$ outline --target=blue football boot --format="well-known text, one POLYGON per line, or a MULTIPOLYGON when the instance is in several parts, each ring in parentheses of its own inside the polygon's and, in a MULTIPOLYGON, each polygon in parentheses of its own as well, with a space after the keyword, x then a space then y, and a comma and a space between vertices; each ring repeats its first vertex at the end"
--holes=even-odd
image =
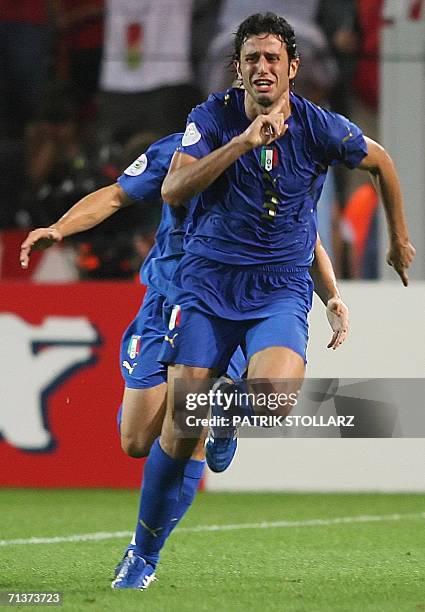
MULTIPOLYGON (((219 425, 215 426, 211 426, 208 435, 205 446, 207 464, 212 471, 218 473, 222 472, 228 468, 232 461, 237 449, 237 428, 232 425, 226 426, 219 425)), ((211 404, 211 417, 220 418, 230 418, 222 406, 219 406, 217 402, 213 400, 211 404)), ((213 385, 212 390, 215 394, 221 386, 230 384, 234 381, 225 376, 221 376, 213 385)))
POLYGON ((134 544, 130 544, 125 551, 120 561, 119 562, 115 567, 114 572, 114 577, 116 578, 120 572, 122 568, 124 562, 130 551, 134 551, 135 547, 135 545, 134 544))
POLYGON ((134 551, 130 550, 123 561, 121 569, 116 578, 110 586, 114 589, 128 589, 143 590, 147 588, 152 581, 156 580, 154 567, 146 562, 143 558, 135 554, 134 551))

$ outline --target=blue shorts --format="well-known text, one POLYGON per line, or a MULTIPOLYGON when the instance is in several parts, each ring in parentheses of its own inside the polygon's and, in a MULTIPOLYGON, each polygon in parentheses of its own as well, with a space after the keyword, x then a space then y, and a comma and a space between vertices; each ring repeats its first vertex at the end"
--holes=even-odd
POLYGON ((187 252, 180 261, 167 291, 167 308, 171 305, 178 304, 185 310, 192 306, 197 310, 224 319, 238 320, 263 318, 280 313, 282 308, 287 309, 288 302, 292 302, 295 309, 301 311, 307 315, 311 308, 312 302, 313 286, 308 267, 291 265, 230 265, 210 260, 187 252))
POLYGON ((173 305, 166 303, 165 311, 170 313, 167 333, 159 358, 160 362, 211 368, 226 371, 230 358, 238 345, 242 347, 248 360, 257 352, 269 347, 278 346, 289 348, 298 354, 306 361, 306 351, 308 340, 308 314, 311 309, 313 286, 308 269, 282 266, 228 266, 188 254, 181 260, 185 265, 179 268, 173 280, 173 287, 170 296, 180 300, 173 305))
POLYGON ((278 346, 289 348, 301 356, 305 362, 308 339, 308 323, 306 317, 292 309, 262 319, 234 321, 211 316, 192 308, 182 310, 179 325, 169 329, 159 355, 159 360, 166 365, 170 363, 217 369, 219 373, 227 371, 233 379, 242 377, 231 373, 232 368, 229 361, 238 345, 242 347, 248 361, 256 353, 266 348, 278 346))
MULTIPOLYGON (((167 366, 157 360, 163 344, 166 328, 164 323, 163 308, 165 297, 150 288, 146 292, 143 303, 136 317, 131 323, 123 335, 120 351, 120 362, 121 372, 127 388, 140 389, 151 388, 167 381, 167 366)), ((241 378, 245 372, 247 363, 245 355, 239 346, 235 352, 229 364, 228 373, 234 380, 241 378)))
POLYGON ((137 315, 125 331, 121 341, 120 356, 121 373, 124 379, 126 387, 136 389, 151 388, 167 381, 167 367, 158 361, 158 355, 164 339, 164 326, 163 311, 164 297, 152 289, 148 289, 141 307, 137 315))

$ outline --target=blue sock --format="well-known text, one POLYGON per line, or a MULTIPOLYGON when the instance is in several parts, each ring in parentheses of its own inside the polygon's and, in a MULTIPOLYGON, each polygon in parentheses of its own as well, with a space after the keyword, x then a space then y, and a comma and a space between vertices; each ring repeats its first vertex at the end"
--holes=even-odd
POLYGON ((205 465, 205 461, 190 459, 187 463, 184 472, 183 484, 182 485, 178 502, 175 509, 174 516, 171 521, 168 534, 173 530, 183 517, 190 507, 193 501, 199 486, 200 481, 202 477, 205 465))
MULTIPOLYGON (((170 523, 167 536, 172 532, 186 513, 192 504, 201 480, 206 462, 204 461, 190 459, 187 463, 184 472, 183 483, 180 492, 179 499, 175 508, 174 515, 170 523)), ((135 550, 136 548, 135 534, 134 534, 130 543, 126 550, 135 550)))
POLYGON ((145 464, 139 512, 139 518, 136 530, 136 543, 135 552, 155 567, 159 559, 159 554, 170 531, 170 525, 173 518, 175 518, 184 477, 184 471, 189 459, 174 459, 165 453, 160 446, 158 437, 153 444, 145 464))

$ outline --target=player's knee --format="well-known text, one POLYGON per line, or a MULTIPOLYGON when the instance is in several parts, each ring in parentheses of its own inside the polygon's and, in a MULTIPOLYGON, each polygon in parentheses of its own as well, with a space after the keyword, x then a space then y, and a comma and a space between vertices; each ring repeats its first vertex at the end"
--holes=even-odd
POLYGON ((132 435, 121 434, 121 446, 123 451, 129 456, 133 458, 140 458, 147 457, 150 451, 153 442, 152 438, 141 435, 136 436, 132 435))

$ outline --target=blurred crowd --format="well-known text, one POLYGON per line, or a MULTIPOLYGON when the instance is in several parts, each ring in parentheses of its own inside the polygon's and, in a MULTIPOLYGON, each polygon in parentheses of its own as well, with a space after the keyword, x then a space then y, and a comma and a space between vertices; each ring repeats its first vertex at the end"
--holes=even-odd
MULTIPOLYGON (((111 183, 153 141, 172 132, 184 130, 187 113, 212 92, 231 86, 234 76, 229 61, 232 37, 239 23, 251 13, 269 10, 284 16, 295 28, 302 63, 294 91, 357 122, 371 138, 376 137, 378 101, 378 44, 383 0, 265 0, 259 5, 255 0, 19 0, 0 0, 0 230, 19 229, 50 225, 82 196, 111 183)), ((339 276, 373 278, 376 274, 376 215, 377 197, 372 187, 358 184, 342 167, 330 173, 319 210, 321 237, 332 257, 339 276)), ((75 255, 75 265, 80 278, 132 278, 152 245, 162 202, 146 202, 118 213, 95 230, 68 240, 75 255)))

